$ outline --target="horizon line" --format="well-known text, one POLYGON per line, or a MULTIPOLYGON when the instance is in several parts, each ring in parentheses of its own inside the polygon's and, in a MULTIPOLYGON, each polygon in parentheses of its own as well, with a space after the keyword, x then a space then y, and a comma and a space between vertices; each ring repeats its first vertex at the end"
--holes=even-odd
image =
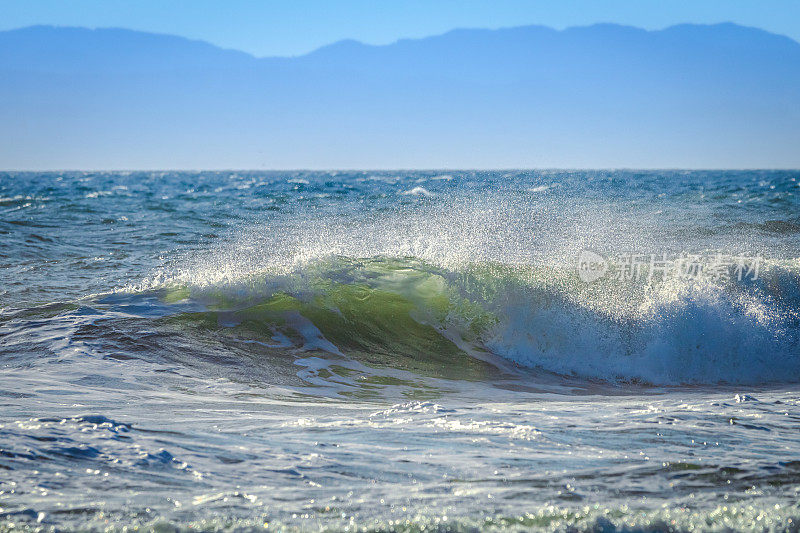
POLYGON ((292 172, 320 172, 324 173, 339 172, 472 172, 476 171, 487 172, 563 171, 690 171, 694 172, 713 171, 781 171, 800 172, 800 167, 624 167, 600 167, 489 167, 457 168, 438 167, 378 168, 264 168, 259 169, 255 168, 135 168, 57 169, 0 169, 0 173, 72 173, 101 172, 110 173, 133 172, 292 172))

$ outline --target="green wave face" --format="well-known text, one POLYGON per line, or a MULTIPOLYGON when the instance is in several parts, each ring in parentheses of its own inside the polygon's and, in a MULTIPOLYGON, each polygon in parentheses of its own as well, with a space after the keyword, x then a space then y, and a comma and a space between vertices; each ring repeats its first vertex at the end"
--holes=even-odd
POLYGON ((319 354, 326 358, 342 356, 376 368, 389 368, 431 377, 459 380, 481 380, 499 373, 496 368, 475 355, 481 351, 480 336, 495 324, 496 318, 479 306, 456 294, 442 276, 409 261, 381 259, 364 262, 339 261, 318 266, 300 276, 283 279, 273 291, 256 279, 249 279, 245 287, 215 287, 210 290, 185 287, 171 287, 160 296, 165 303, 176 303, 188 298, 203 302, 208 310, 195 313, 181 313, 168 319, 169 323, 193 327, 206 333, 226 335, 241 340, 251 341, 302 354, 319 354))

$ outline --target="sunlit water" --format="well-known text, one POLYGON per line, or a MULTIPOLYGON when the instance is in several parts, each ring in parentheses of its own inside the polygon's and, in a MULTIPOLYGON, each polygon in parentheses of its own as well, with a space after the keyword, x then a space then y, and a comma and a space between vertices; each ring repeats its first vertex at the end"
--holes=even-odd
POLYGON ((800 172, 577 172, 97 173, 0 173, 0 529, 120 530, 124 528, 358 530, 798 530, 800 505, 800 172), (595 281, 577 267, 588 252, 611 265, 595 281), (649 266, 654 257, 695 268, 659 272, 649 266), (635 257, 640 270, 625 272, 624 258, 635 257))

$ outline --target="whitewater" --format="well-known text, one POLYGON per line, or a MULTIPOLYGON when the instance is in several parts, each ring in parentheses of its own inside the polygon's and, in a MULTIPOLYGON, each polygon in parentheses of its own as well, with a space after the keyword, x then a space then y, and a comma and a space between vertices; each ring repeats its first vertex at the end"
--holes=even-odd
POLYGON ((122 530, 133 527, 170 530, 616 530, 797 530, 800 505, 800 171, 543 171, 156 172, 0 172, 0 530, 122 530))

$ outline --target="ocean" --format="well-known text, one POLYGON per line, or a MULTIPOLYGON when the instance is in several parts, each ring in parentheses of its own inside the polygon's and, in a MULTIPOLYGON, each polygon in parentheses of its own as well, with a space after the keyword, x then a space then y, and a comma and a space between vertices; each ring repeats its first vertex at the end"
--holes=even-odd
POLYGON ((0 172, 0 531, 262 530, 405 531, 553 530, 558 531, 798 531, 800 512, 800 171, 544 171, 150 172, 0 172))

